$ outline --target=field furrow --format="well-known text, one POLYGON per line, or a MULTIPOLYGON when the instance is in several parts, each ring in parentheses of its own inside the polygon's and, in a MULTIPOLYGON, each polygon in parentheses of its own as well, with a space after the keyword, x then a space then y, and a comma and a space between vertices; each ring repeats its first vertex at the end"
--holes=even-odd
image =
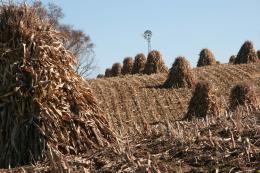
MULTIPOLYGON (((108 118, 117 124, 114 128, 123 127, 129 131, 130 128, 135 129, 140 132, 144 129, 147 124, 162 121, 167 118, 168 120, 173 121, 182 119, 187 110, 188 104, 192 94, 192 89, 183 88, 181 89, 165 89, 160 87, 167 78, 167 74, 154 74, 152 75, 131 75, 123 77, 117 77, 94 80, 90 80, 90 85, 97 98, 100 102, 100 105, 103 110, 108 113, 108 118)), ((256 64, 232 65, 225 64, 221 65, 208 66, 192 69, 199 82, 202 80, 212 83, 217 90, 217 94, 228 104, 229 95, 231 87, 240 82, 249 80, 254 81, 256 86, 260 86, 260 63, 256 64)))

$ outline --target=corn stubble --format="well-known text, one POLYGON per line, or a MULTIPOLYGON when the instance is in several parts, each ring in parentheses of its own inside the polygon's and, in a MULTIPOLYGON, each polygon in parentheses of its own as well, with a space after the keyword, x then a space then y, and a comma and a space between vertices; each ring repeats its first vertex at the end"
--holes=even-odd
MULTIPOLYGON (((180 121, 170 122, 167 120, 163 120, 159 123, 153 126, 149 126, 144 129, 139 129, 139 133, 136 133, 131 139, 120 142, 111 147, 98 149, 95 155, 87 155, 83 157, 69 158, 62 158, 67 161, 66 167, 66 171, 77 172, 254 172, 259 165, 259 154, 260 150, 259 145, 259 120, 258 122, 259 111, 245 114, 241 112, 237 112, 238 118, 234 119, 234 115, 230 114, 219 117, 211 117, 206 119, 199 119, 195 121, 180 121)), ((42 170, 46 172, 53 171, 52 167, 47 167, 43 165, 29 167, 24 167, 19 171, 36 172, 42 170)), ((146 122, 148 120, 142 119, 146 122)))
POLYGON ((0 71, 1 75, 0 90, 1 115, 0 124, 0 167, 3 168, 34 163, 39 160, 43 160, 53 152, 63 154, 78 154, 87 151, 92 148, 96 148, 106 145, 114 139, 113 134, 108 127, 108 123, 100 114, 99 109, 91 91, 87 84, 81 77, 77 75, 73 69, 75 57, 68 51, 64 47, 62 42, 63 36, 52 29, 48 22, 40 20, 35 10, 24 4, 20 5, 10 4, 1 6, 0 15, 0 42, 1 46, 0 51, 1 56, 0 71))
MULTIPOLYGON (((232 113, 229 108, 229 101, 230 91, 232 87, 242 80, 247 81, 253 81, 259 84, 260 63, 240 64, 242 65, 223 64, 192 69, 197 81, 206 81, 206 84, 201 83, 199 89, 195 89, 193 97, 189 87, 167 89, 159 87, 154 87, 164 83, 168 80, 167 76, 162 73, 149 76, 145 75, 139 75, 125 76, 121 78, 98 80, 94 80, 89 83, 95 91, 103 109, 109 112, 108 118, 114 131, 119 133, 126 140, 115 147, 119 150, 116 154, 112 149, 99 150, 101 154, 93 159, 89 165, 105 165, 98 168, 98 171, 125 172, 123 171, 142 172, 146 170, 153 172, 222 172, 239 172, 254 171, 258 164, 260 147, 259 138, 259 118, 260 112, 257 108, 252 110, 248 105, 243 106, 247 111, 240 109, 232 113), (123 164, 121 167, 115 166, 123 164), (213 89, 217 86, 217 90, 213 89)), ((185 79, 178 74, 182 73, 176 73, 177 77, 185 79)), ((171 80, 173 83, 179 80, 171 80)))

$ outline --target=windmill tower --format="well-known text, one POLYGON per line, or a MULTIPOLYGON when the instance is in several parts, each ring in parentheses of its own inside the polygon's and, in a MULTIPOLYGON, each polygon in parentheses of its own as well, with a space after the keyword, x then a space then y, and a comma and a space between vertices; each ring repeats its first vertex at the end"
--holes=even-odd
POLYGON ((147 40, 148 46, 148 55, 151 50, 151 45, 152 31, 148 30, 146 30, 143 35, 143 37, 147 40))

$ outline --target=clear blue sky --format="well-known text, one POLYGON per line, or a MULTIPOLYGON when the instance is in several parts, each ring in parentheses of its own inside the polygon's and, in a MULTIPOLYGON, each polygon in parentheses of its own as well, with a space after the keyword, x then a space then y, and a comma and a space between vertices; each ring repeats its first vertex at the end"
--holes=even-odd
POLYGON ((215 54, 216 59, 222 62, 228 62, 229 57, 233 54, 237 54, 239 49, 245 40, 250 40, 254 42, 256 48, 260 50, 260 0, 182 0, 98 0, 75 0, 71 1, 67 0, 44 0, 43 3, 53 2, 63 8, 65 16, 62 22, 67 24, 71 24, 87 33, 91 38, 95 45, 96 56, 99 69, 96 73, 104 73, 105 68, 109 67, 116 62, 122 62, 126 56, 134 56, 138 53, 142 52, 147 53, 147 45, 141 34, 148 28, 153 31, 152 48, 161 51, 167 66, 170 66, 176 57, 181 55, 185 56, 195 67, 197 62, 199 53, 201 49, 207 47, 215 54))

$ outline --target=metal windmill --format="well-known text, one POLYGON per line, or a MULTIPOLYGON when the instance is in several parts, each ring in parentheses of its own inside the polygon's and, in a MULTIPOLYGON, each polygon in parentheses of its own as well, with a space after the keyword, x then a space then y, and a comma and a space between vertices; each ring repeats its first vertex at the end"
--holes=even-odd
POLYGON ((146 30, 143 35, 143 37, 147 40, 148 44, 148 54, 151 50, 151 41, 152 35, 152 31, 148 30, 146 30))

